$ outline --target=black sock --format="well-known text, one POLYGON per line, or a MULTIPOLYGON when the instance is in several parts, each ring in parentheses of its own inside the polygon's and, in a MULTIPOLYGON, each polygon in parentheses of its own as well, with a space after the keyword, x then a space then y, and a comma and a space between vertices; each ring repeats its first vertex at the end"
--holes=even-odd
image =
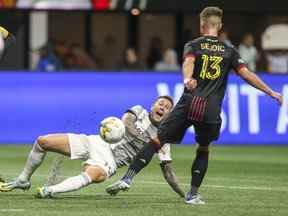
POLYGON ((133 162, 130 165, 128 170, 121 180, 123 180, 129 184, 131 183, 133 178, 145 167, 149 164, 152 159, 154 154, 156 151, 155 147, 151 144, 144 146, 143 148, 137 155, 133 162))
POLYGON ((207 170, 208 166, 209 152, 205 151, 199 151, 198 149, 196 157, 192 165, 191 172, 192 177, 191 184, 191 191, 192 195, 198 193, 198 189, 200 186, 203 180, 207 170))

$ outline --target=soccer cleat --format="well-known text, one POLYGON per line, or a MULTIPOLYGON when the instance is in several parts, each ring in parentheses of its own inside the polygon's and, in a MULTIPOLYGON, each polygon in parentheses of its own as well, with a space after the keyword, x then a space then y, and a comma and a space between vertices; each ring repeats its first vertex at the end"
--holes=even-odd
POLYGON ((53 198, 53 196, 52 191, 51 193, 48 189, 48 187, 39 187, 38 189, 37 187, 37 192, 35 196, 37 198, 43 199, 47 198, 45 199, 53 198))
POLYGON ((8 192, 16 189, 29 190, 31 186, 31 183, 28 181, 21 181, 18 179, 15 180, 10 182, 4 183, 5 182, 0 183, 0 191, 3 192, 8 192))
POLYGON ((106 192, 112 196, 118 195, 117 194, 121 191, 128 191, 130 189, 130 185, 123 180, 120 180, 111 185, 106 188, 106 192))
POLYGON ((205 203, 202 199, 201 201, 201 197, 200 194, 193 195, 189 192, 188 192, 185 198, 185 202, 186 204, 197 205, 204 205, 205 203))

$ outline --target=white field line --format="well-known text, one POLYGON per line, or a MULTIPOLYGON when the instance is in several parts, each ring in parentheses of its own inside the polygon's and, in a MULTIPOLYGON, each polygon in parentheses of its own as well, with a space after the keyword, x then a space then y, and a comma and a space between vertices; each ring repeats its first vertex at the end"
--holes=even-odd
MULTIPOLYGON (((254 186, 235 186, 219 185, 215 185, 205 184, 201 187, 212 188, 226 189, 235 190, 252 190, 269 191, 273 191, 288 192, 288 188, 286 187, 276 187, 254 186)), ((167 185, 168 184, 164 182, 146 181, 136 181, 145 184, 167 185)), ((186 186, 190 186, 190 184, 184 184, 186 183, 180 185, 186 186)))
POLYGON ((25 211, 25 209, 0 209, 0 212, 21 212, 25 211))
MULTIPOLYGON (((238 190, 250 190, 267 191, 284 192, 288 192, 288 187, 276 187, 258 186, 242 186, 230 185, 232 186, 224 185, 205 184, 204 184, 200 187, 209 188, 221 189, 238 190)), ((161 185, 165 185, 166 187, 167 183, 166 182, 150 181, 146 181, 136 180, 136 183, 146 184, 161 185)), ((37 175, 32 175, 34 176, 43 177, 47 178, 47 175, 41 174, 35 174, 37 175)), ((61 178, 67 178, 72 176, 68 176, 61 175, 57 176, 61 178)), ((187 184, 183 183, 179 185, 186 186, 190 186, 190 184, 187 184)), ((16 174, 15 176, 17 176, 16 174)))

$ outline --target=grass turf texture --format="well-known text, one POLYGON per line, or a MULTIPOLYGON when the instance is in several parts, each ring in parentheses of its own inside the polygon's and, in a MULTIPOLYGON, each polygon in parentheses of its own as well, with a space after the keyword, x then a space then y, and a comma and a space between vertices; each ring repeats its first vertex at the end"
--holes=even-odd
MULTIPOLYGON (((45 184, 50 166, 55 154, 50 153, 43 164, 37 171, 32 180, 32 188, 28 192, 17 191, 6 193, 0 193, 0 215, 39 215, 44 216, 48 215, 59 216, 67 215, 71 216, 88 215, 107 216, 111 215, 120 216, 172 215, 223 216, 242 216, 246 215, 261 216, 288 216, 288 147, 244 147, 212 146, 208 173, 204 181, 201 193, 207 203, 203 206, 191 206, 184 204, 183 200, 171 191, 163 178, 157 161, 152 162, 141 174, 136 177, 133 186, 129 192, 123 193, 115 197, 111 197, 105 193, 105 187, 120 177, 126 169, 120 169, 116 175, 102 184, 92 185, 81 191, 60 195, 57 199, 49 200, 40 200, 33 197, 36 187, 45 184)), ((10 179, 16 176, 21 170, 31 146, 0 146, 0 175, 6 179, 10 179)), ((174 169, 185 190, 189 189, 191 163, 195 153, 195 147, 189 146, 173 146, 172 150, 174 161, 174 169)), ((61 176, 71 176, 79 174, 81 165, 79 161, 73 161, 65 160, 61 169, 61 176)))

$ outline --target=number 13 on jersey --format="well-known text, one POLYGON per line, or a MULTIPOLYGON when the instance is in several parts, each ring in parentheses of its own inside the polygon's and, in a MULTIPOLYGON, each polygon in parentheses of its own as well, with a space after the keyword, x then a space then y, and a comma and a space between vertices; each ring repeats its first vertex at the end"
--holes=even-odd
POLYGON ((202 68, 200 73, 200 77, 201 79, 205 79, 214 80, 220 76, 221 72, 221 68, 220 63, 222 62, 223 58, 224 57, 216 56, 209 56, 205 54, 203 54, 201 58, 203 62, 202 64, 202 68))

